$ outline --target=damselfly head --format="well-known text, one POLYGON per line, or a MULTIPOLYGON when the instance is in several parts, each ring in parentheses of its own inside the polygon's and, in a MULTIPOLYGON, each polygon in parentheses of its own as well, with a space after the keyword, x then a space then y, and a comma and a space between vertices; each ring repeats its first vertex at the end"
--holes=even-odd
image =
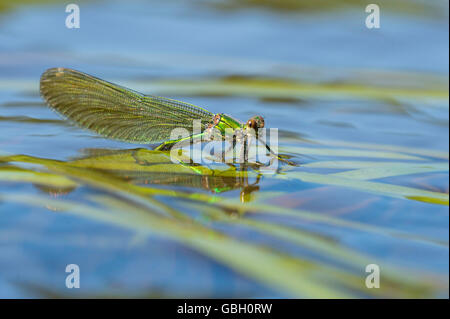
POLYGON ((247 128, 251 128, 252 129, 257 130, 264 127, 265 124, 264 121, 263 117, 258 115, 259 116, 254 116, 248 120, 246 124, 247 128))

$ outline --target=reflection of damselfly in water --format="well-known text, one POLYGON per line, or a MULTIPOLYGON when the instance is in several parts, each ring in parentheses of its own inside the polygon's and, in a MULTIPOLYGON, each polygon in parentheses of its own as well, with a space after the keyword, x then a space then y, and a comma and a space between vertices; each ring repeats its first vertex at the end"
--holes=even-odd
MULTIPOLYGON (((82 150, 86 155, 64 163, 73 168, 77 168, 86 174, 86 170, 99 171, 109 178, 114 178, 131 183, 139 187, 154 188, 156 196, 159 189, 164 190, 166 186, 170 186, 170 190, 191 193, 193 189, 199 189, 207 191, 213 194, 219 194, 235 190, 240 190, 239 197, 242 202, 247 202, 251 200, 255 192, 259 191, 259 182, 262 176, 257 167, 249 171, 247 165, 240 168, 232 166, 216 165, 212 167, 198 164, 184 164, 181 160, 177 163, 173 163, 168 153, 139 148, 141 149, 119 150, 95 149, 82 150)), ((35 184, 38 188, 54 197, 64 196, 77 188, 77 185, 68 187, 58 187, 35 184)))
POLYGON ((43 73, 40 83, 41 95, 52 108, 84 128, 89 129, 106 137, 123 141, 142 144, 153 143, 161 143, 155 150, 165 151, 184 144, 215 139, 218 132, 223 140, 227 140, 231 144, 230 148, 234 150, 237 143, 241 145, 239 152, 239 159, 241 163, 246 161, 248 157, 248 141, 253 138, 263 144, 271 157, 288 162, 280 156, 274 153, 258 134, 258 130, 264 128, 264 119, 260 116, 255 116, 249 119, 246 123, 242 123, 223 113, 214 114, 202 108, 186 103, 161 97, 144 95, 140 93, 74 70, 63 68, 52 68, 43 73), (171 140, 171 134, 174 129, 185 129, 191 134, 186 137, 171 140), (193 121, 200 121, 200 129, 198 133, 194 132, 193 121), (233 133, 230 137, 228 133, 231 129, 233 133))

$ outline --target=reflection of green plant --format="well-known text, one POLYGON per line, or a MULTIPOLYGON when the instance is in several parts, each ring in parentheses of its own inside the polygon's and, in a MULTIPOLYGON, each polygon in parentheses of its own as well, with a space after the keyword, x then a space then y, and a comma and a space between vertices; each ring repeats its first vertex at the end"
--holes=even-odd
MULTIPOLYGON (((266 0, 226 0, 222 1, 204 1, 204 3, 222 10, 235 10, 253 8, 261 8, 274 11, 290 13, 295 12, 315 12, 332 11, 350 9, 358 9, 363 10, 368 3, 367 1, 357 0, 343 0, 339 1, 329 0, 280 0, 276 1, 266 0)), ((436 3, 430 3, 421 1, 405 0, 399 0, 393 1, 385 0, 381 0, 376 3, 385 10, 392 11, 403 14, 413 14, 417 15, 432 14, 434 16, 443 14, 438 10, 445 5, 444 1, 436 3)))
MULTIPOLYGON (((61 3, 64 7, 63 6, 64 9, 66 5, 70 3, 70 2, 65 1, 61 0, 16 0, 12 1, 0 1, 0 13, 10 10, 14 9, 16 7, 23 5, 33 5, 44 4, 61 3)), ((77 1, 77 3, 82 2, 85 0, 80 0, 82 1, 77 1)))
MULTIPOLYGON (((345 98, 354 97, 366 99, 372 99, 393 101, 404 98, 409 99, 417 99, 422 100, 435 99, 444 101, 448 100, 448 80, 440 81, 440 78, 430 78, 440 82, 423 84, 421 88, 415 87, 388 87, 369 83, 367 84, 357 84, 353 82, 327 83, 309 83, 301 81, 260 77, 251 78, 237 76, 218 79, 197 79, 157 81, 152 83, 146 83, 149 85, 155 85, 155 87, 166 94, 171 94, 171 92, 176 92, 187 95, 212 95, 249 96, 261 98, 280 99, 302 99, 311 97, 316 98, 345 98)), ((408 74, 404 74, 400 79, 406 78, 408 74)))
MULTIPOLYGON (((206 3, 220 9, 229 10, 235 10, 249 8, 263 8, 275 11, 284 12, 316 12, 329 11, 343 9, 352 9, 361 8, 362 11, 368 3, 367 1, 357 0, 343 0, 339 1, 329 0, 279 0, 275 1, 269 0, 226 0, 224 1, 207 1, 206 3)), ((405 0, 398 0, 394 1, 384 0, 380 0, 376 3, 385 10, 393 11, 405 14, 421 14, 428 13, 441 14, 436 7, 440 7, 435 3, 430 3, 421 1, 405 0)), ((441 1, 441 7, 445 3, 441 1)))
POLYGON ((40 1, 32 0, 17 0, 15 1, 1 1, 0 4, 0 13, 4 11, 10 10, 19 5, 25 5, 41 3, 47 3, 56 2, 60 0, 38 0, 40 1))
MULTIPOLYGON (((275 1, 269 0, 234 0, 212 1, 206 1, 202 0, 193 2, 193 6, 199 3, 205 5, 222 10, 236 10, 252 8, 261 8, 273 11, 290 13, 295 12, 306 12, 310 13, 351 9, 356 9, 363 10, 368 3, 367 1, 357 0, 343 0, 339 1, 331 0, 279 0, 275 1)), ((445 0, 429 2, 425 1, 403 0, 389 1, 391 0, 380 0, 376 3, 384 10, 391 11, 402 14, 409 14, 425 16, 444 16, 443 12, 445 8, 445 0)), ((13 1, 0 1, 0 13, 14 8, 21 5, 42 4, 56 3, 60 2, 66 5, 67 3, 61 0, 17 0, 13 1)))
MULTIPOLYGON (((417 297, 431 296, 445 288, 445 283, 427 275, 398 270, 394 266, 383 262, 384 285, 382 289, 368 290, 364 288, 360 275, 355 274, 368 263, 373 263, 373 258, 351 250, 328 238, 284 225, 255 220, 252 216, 280 216, 362 232, 394 236, 448 247, 448 243, 437 242, 427 238, 415 237, 397 230, 344 220, 336 217, 295 209, 285 208, 265 203, 262 199, 272 198, 278 194, 259 190, 255 202, 243 204, 238 200, 184 190, 154 188, 168 180, 173 187, 177 185, 177 177, 184 176, 178 181, 182 186, 190 178, 226 175, 230 178, 243 173, 228 167, 195 165, 195 171, 187 164, 173 164, 167 153, 139 149, 119 152, 97 152, 86 157, 67 162, 17 155, 0 157, 0 181, 29 182, 52 189, 68 189, 87 186, 101 191, 103 195, 86 196, 82 202, 75 202, 59 197, 52 199, 41 196, 11 193, 1 199, 34 206, 43 206, 131 229, 137 233, 169 238, 200 252, 213 259, 255 280, 293 296, 310 297, 350 297, 354 296, 417 297), (218 223, 243 227, 250 231, 290 243, 324 256, 332 262, 307 258, 294 257, 284 252, 227 236, 211 229, 209 225, 218 223), (192 218, 157 198, 168 198, 183 202, 187 210, 192 209, 200 213, 202 218, 192 218), (162 172, 173 179, 158 179, 156 184, 151 182, 154 175, 162 172), (33 169, 21 167, 21 163, 35 164, 33 169)), ((441 171, 448 172, 448 161, 424 159, 409 149, 397 151, 391 146, 388 151, 381 150, 361 151, 361 146, 356 150, 347 145, 345 149, 321 147, 294 147, 285 149, 292 154, 301 153, 324 156, 333 156, 333 161, 318 161, 303 165, 310 170, 306 173, 300 168, 284 167, 289 170, 281 174, 263 177, 278 180, 290 179, 325 185, 334 185, 391 197, 425 201, 430 203, 448 205, 448 194, 372 181, 384 177, 441 171), (322 174, 321 169, 338 168, 341 172, 322 174), (347 160, 365 156, 366 160, 347 160), (312 174, 311 169, 318 171, 312 174)), ((430 153, 429 157, 448 157, 448 153, 430 153)), ((258 175, 251 170, 244 173, 247 177, 258 175)), ((427 151, 415 150, 422 154, 427 151)))

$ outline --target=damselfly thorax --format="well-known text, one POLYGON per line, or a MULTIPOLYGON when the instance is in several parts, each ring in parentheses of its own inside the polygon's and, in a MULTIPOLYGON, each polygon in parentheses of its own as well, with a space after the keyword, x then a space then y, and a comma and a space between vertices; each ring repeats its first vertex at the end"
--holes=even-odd
POLYGON ((213 136, 212 131, 216 130, 225 138, 232 133, 238 141, 242 141, 243 137, 247 134, 254 133, 254 135, 257 135, 259 129, 264 128, 264 121, 262 116, 255 116, 249 119, 246 123, 242 123, 238 120, 226 114, 222 113, 218 113, 212 118, 211 123, 207 123, 205 130, 208 135, 213 136))

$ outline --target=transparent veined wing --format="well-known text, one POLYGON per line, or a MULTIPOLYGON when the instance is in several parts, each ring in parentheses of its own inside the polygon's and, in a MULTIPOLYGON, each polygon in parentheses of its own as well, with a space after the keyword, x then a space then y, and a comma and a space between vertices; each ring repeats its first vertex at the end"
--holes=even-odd
POLYGON ((74 122, 81 127, 86 128, 106 137, 133 143, 155 143, 169 140, 171 132, 174 128, 183 128, 192 133, 193 127, 193 120, 200 120, 203 128, 212 121, 214 114, 199 107, 179 101, 156 96, 144 95, 140 93, 81 72, 65 68, 52 68, 42 74, 40 82, 40 93, 50 107, 74 122))

